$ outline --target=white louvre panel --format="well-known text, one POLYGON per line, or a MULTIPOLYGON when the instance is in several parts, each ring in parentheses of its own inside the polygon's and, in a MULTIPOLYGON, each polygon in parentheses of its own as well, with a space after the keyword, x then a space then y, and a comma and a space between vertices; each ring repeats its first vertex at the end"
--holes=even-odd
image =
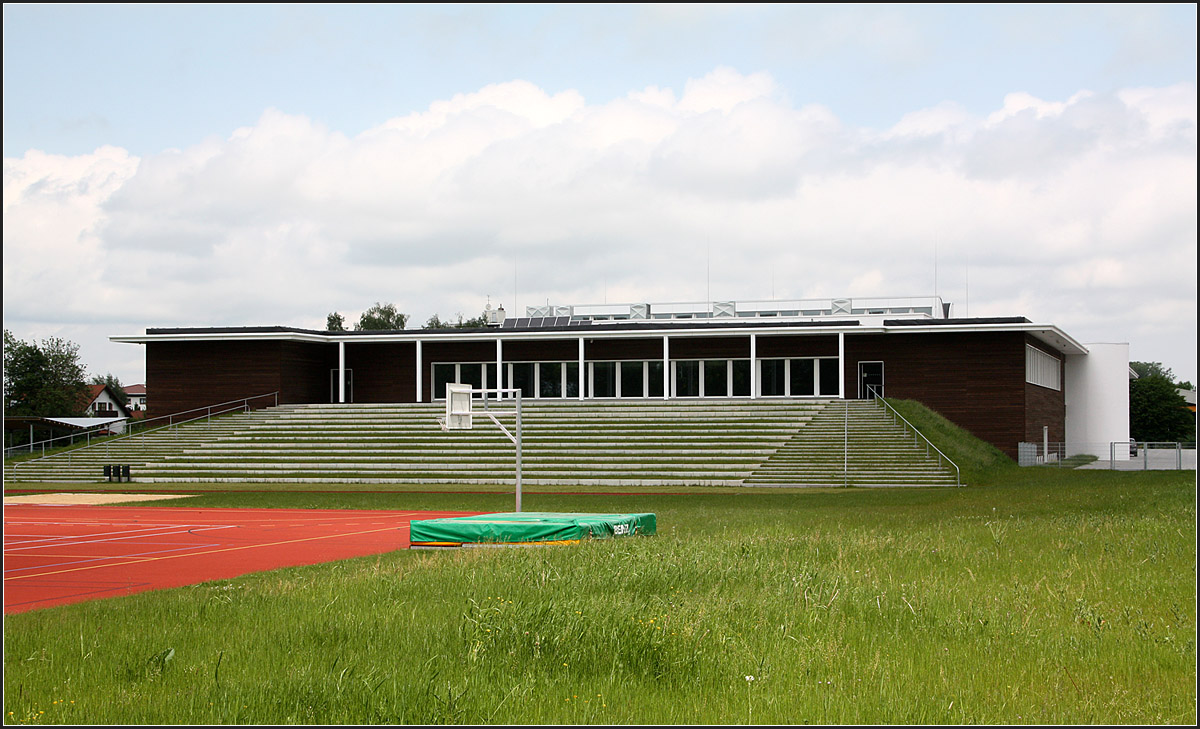
POLYGON ((650 318, 650 305, 645 303, 638 304, 630 304, 630 319, 637 320, 645 320, 650 318))
POLYGON ((1028 383, 1056 390, 1061 390, 1061 365, 1060 360, 1034 347, 1026 345, 1026 379, 1028 383))
POLYGON ((843 314, 851 314, 852 303, 850 299, 835 299, 831 301, 832 307, 832 312, 834 315, 843 314))

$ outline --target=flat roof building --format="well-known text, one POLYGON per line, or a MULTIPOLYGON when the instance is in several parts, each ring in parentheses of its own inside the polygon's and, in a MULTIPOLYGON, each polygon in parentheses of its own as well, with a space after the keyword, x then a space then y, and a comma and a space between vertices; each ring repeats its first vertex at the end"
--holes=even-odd
POLYGON ((1093 452, 1128 439, 1128 344, 1083 345, 1054 325, 1018 317, 960 318, 938 297, 909 297, 530 306, 521 317, 507 317, 503 309, 485 311, 490 326, 475 329, 328 332, 281 326, 147 329, 145 335, 113 336, 112 341, 146 344, 146 387, 156 392, 150 407, 152 416, 277 392, 280 403, 429 402, 444 398, 447 383, 520 388, 523 398, 559 400, 709 398, 868 398, 874 394, 918 400, 1016 459, 1019 442, 1065 442, 1077 452, 1093 452))

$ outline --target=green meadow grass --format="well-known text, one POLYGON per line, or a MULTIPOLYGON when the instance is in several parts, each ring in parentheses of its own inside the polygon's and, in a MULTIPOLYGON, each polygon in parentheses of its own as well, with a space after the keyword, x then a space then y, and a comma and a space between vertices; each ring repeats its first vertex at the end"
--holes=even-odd
MULTIPOLYGON (((552 547, 399 552, 8 616, 4 628, 4 710, 7 723, 179 724, 184 723, 733 724, 756 723, 1196 723, 1196 472, 1114 472, 1008 468, 1002 463, 975 468, 989 480, 966 488, 804 490, 700 489, 614 495, 581 488, 568 495, 527 488, 525 510, 656 512, 659 535, 552 547)), ((475 493, 373 492, 334 487, 279 491, 258 483, 239 491, 206 493, 174 504, 202 507, 346 508, 512 510, 512 495, 499 489, 475 493)))
MULTIPOLYGON (((526 487, 522 506, 528 511, 655 512, 658 536, 549 547, 399 552, 9 616, 5 622, 5 723, 328 723, 578 724, 915 723, 1196 723, 1196 472, 1119 472, 1017 467, 1007 457, 916 404, 894 403, 962 467, 966 488, 804 490, 682 487, 610 493, 604 487, 526 487)), ((109 484, 85 487, 111 491, 166 490, 195 495, 172 506, 511 511, 511 487, 392 487, 252 484, 109 484)))

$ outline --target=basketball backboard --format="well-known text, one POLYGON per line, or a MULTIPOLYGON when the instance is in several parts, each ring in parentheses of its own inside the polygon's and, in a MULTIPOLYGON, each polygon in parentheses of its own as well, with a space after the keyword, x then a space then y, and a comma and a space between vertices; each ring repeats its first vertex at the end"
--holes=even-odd
POLYGON ((472 428, 472 386, 465 384, 450 383, 446 387, 446 414, 444 425, 445 430, 468 430, 472 428))

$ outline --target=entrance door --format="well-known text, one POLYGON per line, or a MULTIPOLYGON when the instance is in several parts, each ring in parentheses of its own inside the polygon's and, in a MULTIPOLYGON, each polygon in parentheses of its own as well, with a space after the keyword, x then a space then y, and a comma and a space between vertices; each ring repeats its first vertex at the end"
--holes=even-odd
POLYGON ((859 388, 858 398, 863 399, 873 399, 876 395, 884 397, 884 362, 859 362, 859 388))
MULTIPOLYGON (((330 403, 339 403, 338 380, 338 369, 330 369, 330 403)), ((351 369, 345 369, 345 402, 349 403, 353 403, 353 377, 351 369)))

